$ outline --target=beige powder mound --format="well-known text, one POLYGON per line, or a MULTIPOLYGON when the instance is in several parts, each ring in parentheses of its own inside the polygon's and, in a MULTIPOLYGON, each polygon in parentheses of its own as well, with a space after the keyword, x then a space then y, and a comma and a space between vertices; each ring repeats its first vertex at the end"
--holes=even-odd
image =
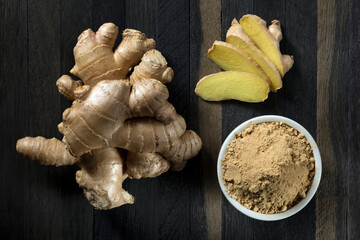
POLYGON ((266 123, 252 124, 240 133, 235 135, 235 139, 228 145, 227 151, 225 156, 222 160, 222 177, 227 191, 230 196, 249 209, 258 212, 268 214, 283 212, 290 208, 303 198, 305 198, 308 190, 310 188, 315 171, 314 166, 314 159, 312 150, 304 135, 300 133, 295 129, 281 122, 264 122, 266 123))

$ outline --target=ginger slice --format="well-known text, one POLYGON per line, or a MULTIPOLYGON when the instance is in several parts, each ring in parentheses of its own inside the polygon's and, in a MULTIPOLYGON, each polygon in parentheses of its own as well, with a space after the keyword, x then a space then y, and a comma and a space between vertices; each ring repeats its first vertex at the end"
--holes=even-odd
POLYGON ((268 80, 267 76, 264 73, 258 66, 255 61, 254 61, 244 52, 228 43, 220 41, 215 41, 212 47, 209 49, 208 54, 209 58, 220 67, 225 70, 245 72, 252 73, 266 80, 268 80))
POLYGON ((249 37, 256 45, 270 60, 278 69, 282 77, 283 77, 288 70, 292 67, 294 61, 292 57, 288 55, 282 55, 280 51, 279 43, 282 39, 282 35, 280 27, 280 22, 277 20, 273 20, 271 26, 269 26, 269 30, 266 26, 266 22, 259 17, 255 15, 248 14, 243 16, 240 20, 240 24, 246 33, 249 37))
POLYGON ((269 79, 271 84, 270 85, 270 91, 275 92, 282 87, 282 80, 278 70, 274 64, 266 57, 262 51, 257 48, 255 44, 247 35, 244 30, 236 19, 234 19, 231 26, 227 32, 226 37, 226 42, 243 51, 251 57, 262 69, 269 79))
POLYGON ((269 91, 269 86, 268 82, 264 79, 259 77, 254 74, 242 72, 232 71, 227 71, 213 74, 206 76, 200 80, 197 84, 195 91, 196 94, 205 100, 212 101, 217 101, 228 100, 232 99, 237 100, 248 102, 261 102, 267 99, 269 91))

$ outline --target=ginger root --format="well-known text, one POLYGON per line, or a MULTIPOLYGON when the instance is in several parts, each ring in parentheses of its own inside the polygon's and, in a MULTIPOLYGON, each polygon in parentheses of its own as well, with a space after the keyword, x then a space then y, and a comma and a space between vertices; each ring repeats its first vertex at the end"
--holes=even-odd
POLYGON ((81 157, 81 161, 77 164, 82 168, 76 172, 76 182, 84 189, 84 194, 93 206, 98 209, 110 209, 126 204, 132 204, 135 198, 122 188, 123 181, 127 178, 127 174, 124 173, 125 155, 122 150, 111 147, 108 148, 105 148, 93 150, 92 152, 81 157))
POLYGON ((76 88, 82 85, 82 84, 80 80, 76 81, 74 81, 71 77, 67 75, 64 75, 58 79, 56 83, 59 93, 60 93, 70 100, 75 100, 75 97, 74 92, 76 88))
POLYGON ((146 52, 142 58, 142 60, 138 66, 135 66, 133 74, 132 73, 130 77, 130 81, 132 84, 137 80, 143 78, 151 78, 156 79, 163 83, 164 84, 170 82, 172 79, 174 74, 172 69, 169 67, 167 67, 167 63, 165 59, 160 52, 154 49, 147 52, 146 52))
POLYGON ((91 29, 86 30, 79 36, 78 41, 74 49, 75 65, 70 72, 80 78, 84 84, 93 86, 98 82, 102 80, 113 80, 126 79, 127 76, 130 70, 141 58, 145 52, 155 47, 155 41, 152 39, 147 39, 145 35, 139 31, 131 29, 127 29, 122 33, 123 39, 114 53, 112 49, 118 34, 118 29, 113 23, 104 23, 95 34, 91 29))
POLYGON ((167 171, 170 167, 170 163, 164 159, 161 155, 157 154, 145 153, 136 153, 128 152, 127 157, 126 163, 127 165, 127 173, 131 176, 136 179, 140 179, 142 177, 154 177, 158 176, 167 171))
POLYGON ((270 60, 277 68, 282 77, 284 76, 287 71, 291 68, 294 62, 292 56, 286 55, 281 55, 279 43, 283 37, 280 26, 280 21, 276 20, 273 20, 271 25, 267 28, 264 20, 259 17, 255 15, 248 14, 243 16, 240 20, 240 24, 243 28, 249 37, 256 45, 270 60))
POLYGON ((212 101, 217 101, 233 99, 248 102, 261 102, 267 99, 269 91, 269 86, 266 80, 257 76, 254 74, 242 72, 232 71, 226 71, 208 75, 203 78, 198 82, 195 90, 196 94, 205 100, 212 101))
POLYGON ((44 164, 49 164, 58 166, 76 164, 81 168, 76 174, 76 181, 84 190, 84 194, 95 208, 102 209, 109 209, 128 203, 134 203, 134 198, 122 188, 122 183, 128 176, 132 178, 155 177, 160 175, 169 169, 180 170, 185 166, 187 160, 197 155, 201 148, 201 140, 195 132, 186 129, 186 124, 184 120, 167 100, 169 96, 169 92, 163 83, 170 82, 173 76, 173 72, 160 52, 155 49, 155 40, 146 38, 144 34, 136 30, 126 29, 123 33, 123 40, 114 52, 112 50, 119 30, 113 23, 106 23, 100 27, 96 33, 89 29, 85 31, 79 36, 77 44, 74 49, 75 65, 70 72, 79 77, 81 81, 75 81, 69 76, 64 75, 57 82, 59 92, 69 99, 74 100, 71 107, 65 110, 63 114, 63 121, 58 126, 59 131, 64 135, 62 142, 55 139, 33 138, 27 137, 17 141, 17 151, 44 164), (140 64, 134 68, 133 73, 128 77, 129 71, 141 60, 140 64))
POLYGON ((78 162, 80 160, 73 156, 65 149, 65 145, 59 140, 54 138, 48 139, 39 136, 34 138, 28 137, 23 138, 18 140, 16 146, 16 150, 23 155, 33 160, 37 160, 40 163, 44 165, 52 165, 59 166, 72 165, 78 162))

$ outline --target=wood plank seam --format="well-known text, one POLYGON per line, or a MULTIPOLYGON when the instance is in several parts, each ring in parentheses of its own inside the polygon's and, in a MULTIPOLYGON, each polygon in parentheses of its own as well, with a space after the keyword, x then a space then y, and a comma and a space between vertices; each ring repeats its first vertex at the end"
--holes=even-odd
POLYGON ((316 195, 316 239, 335 239, 335 213, 333 208, 336 204, 333 197, 329 195, 327 191, 334 191, 330 189, 334 183, 333 178, 328 175, 335 171, 333 168, 332 164, 334 160, 332 158, 333 154, 332 143, 330 137, 330 131, 331 131, 328 120, 329 112, 329 108, 328 104, 329 100, 329 94, 327 90, 329 83, 331 66, 333 59, 333 51, 329 50, 334 48, 334 25, 335 21, 334 17, 335 11, 334 13, 335 4, 334 0, 330 1, 324 0, 318 0, 318 24, 317 43, 318 47, 317 58, 317 92, 318 97, 317 106, 317 142, 322 153, 323 165, 323 171, 321 183, 318 191, 316 195))
MULTIPOLYGON (((222 124, 221 123, 221 103, 211 103, 200 100, 198 101, 200 130, 200 135, 203 141, 203 145, 201 157, 201 161, 203 162, 204 176, 204 192, 207 230, 208 234, 208 239, 221 239, 221 212, 222 196, 217 181, 216 167, 218 151, 220 149, 222 141, 221 137, 222 133, 221 128, 222 124)), ((221 39, 221 0, 210 0, 212 1, 200 0, 201 26, 203 33, 203 40, 200 52, 199 74, 199 78, 211 73, 218 71, 220 69, 207 58, 207 50, 215 39, 221 39)))

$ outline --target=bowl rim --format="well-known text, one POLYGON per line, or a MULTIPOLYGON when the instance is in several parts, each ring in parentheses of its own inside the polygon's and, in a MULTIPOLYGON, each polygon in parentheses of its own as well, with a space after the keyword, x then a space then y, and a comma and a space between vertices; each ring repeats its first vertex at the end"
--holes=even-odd
POLYGON ((217 172, 218 180, 221 190, 225 197, 231 204, 235 208, 242 213, 254 219, 266 221, 274 221, 284 219, 292 216, 297 213, 302 209, 308 204, 315 194, 318 188, 320 182, 322 171, 322 165, 320 152, 318 147, 315 141, 309 132, 301 125, 293 120, 286 117, 281 116, 277 115, 263 115, 256 117, 252 118, 244 122, 235 128, 227 137, 223 143, 219 152, 217 164, 217 172), (273 122, 275 121, 282 122, 296 129, 301 133, 304 134, 310 145, 313 151, 315 162, 315 173, 312 184, 307 194, 307 196, 294 206, 284 212, 280 213, 272 214, 264 214, 253 211, 247 208, 242 205, 237 201, 229 196, 227 192, 226 193, 226 188, 222 181, 221 175, 222 175, 221 159, 225 156, 227 146, 235 137, 235 133, 238 133, 245 129, 250 123, 273 122))

